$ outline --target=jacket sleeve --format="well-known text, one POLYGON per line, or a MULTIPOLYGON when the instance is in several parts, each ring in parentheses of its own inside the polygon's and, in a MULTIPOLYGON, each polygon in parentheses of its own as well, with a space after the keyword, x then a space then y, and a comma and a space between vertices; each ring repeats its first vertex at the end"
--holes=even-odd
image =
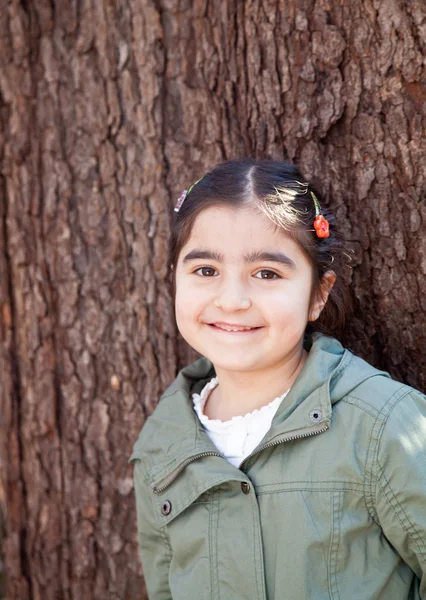
POLYGON ((150 496, 151 492, 145 481, 143 463, 136 459, 134 463, 134 483, 136 499, 138 538, 140 556, 149 600, 171 600, 171 594, 169 586, 169 568, 172 554, 166 533, 155 524, 152 501, 150 496))
POLYGON ((413 389, 396 403, 382 426, 377 447, 377 461, 375 502, 377 515, 381 527, 386 537, 420 580, 420 598, 426 600, 426 397, 413 389))

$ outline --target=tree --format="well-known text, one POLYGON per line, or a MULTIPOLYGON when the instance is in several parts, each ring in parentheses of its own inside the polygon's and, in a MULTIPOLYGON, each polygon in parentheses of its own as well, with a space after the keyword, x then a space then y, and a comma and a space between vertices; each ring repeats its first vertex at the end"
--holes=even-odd
POLYGON ((198 357, 180 340, 174 322, 167 254, 171 208, 182 190, 219 161, 244 156, 283 158, 297 162, 334 208, 355 260, 348 276, 357 305, 347 333, 351 349, 398 378, 424 390, 426 375, 426 305, 425 282, 426 267, 425 146, 425 4, 408 0, 332 2, 325 0, 258 0, 210 2, 201 0, 88 0, 59 2, 0 0, 0 294, 2 458, 3 491, 7 502, 5 552, 9 599, 143 599, 144 594, 137 551, 131 469, 126 463, 140 427, 179 368, 198 357))

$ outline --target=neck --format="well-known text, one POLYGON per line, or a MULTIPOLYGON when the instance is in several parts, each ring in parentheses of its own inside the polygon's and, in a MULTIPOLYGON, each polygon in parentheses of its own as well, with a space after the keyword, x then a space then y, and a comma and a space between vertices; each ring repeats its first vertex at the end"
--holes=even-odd
POLYGON ((273 365, 267 369, 244 372, 226 370, 215 366, 216 373, 219 383, 211 392, 204 407, 204 413, 211 419, 228 420, 235 416, 247 414, 268 404, 276 398, 281 396, 290 388, 297 377, 307 359, 308 353, 302 347, 280 365, 273 365))

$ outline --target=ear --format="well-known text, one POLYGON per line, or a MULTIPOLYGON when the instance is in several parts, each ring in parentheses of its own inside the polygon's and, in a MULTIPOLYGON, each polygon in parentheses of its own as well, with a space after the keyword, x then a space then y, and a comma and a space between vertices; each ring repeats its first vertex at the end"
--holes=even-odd
POLYGON ((334 271, 328 270, 323 276, 320 283, 315 295, 309 314, 309 321, 314 321, 318 319, 328 299, 331 290, 336 280, 336 275, 334 271))

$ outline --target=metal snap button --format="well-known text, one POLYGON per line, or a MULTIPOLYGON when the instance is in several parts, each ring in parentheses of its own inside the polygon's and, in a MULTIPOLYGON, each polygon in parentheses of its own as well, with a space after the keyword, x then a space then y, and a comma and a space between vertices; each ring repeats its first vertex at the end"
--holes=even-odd
POLYGON ((314 410, 310 412, 310 419, 315 423, 320 422, 322 419, 322 413, 320 410, 316 409, 314 409, 314 410))
POLYGON ((171 510, 171 505, 170 501, 166 500, 162 503, 161 510, 162 514, 166 516, 170 514, 171 510))
POLYGON ((246 482, 242 482, 241 485, 242 492, 247 495, 250 491, 250 485, 246 482))

